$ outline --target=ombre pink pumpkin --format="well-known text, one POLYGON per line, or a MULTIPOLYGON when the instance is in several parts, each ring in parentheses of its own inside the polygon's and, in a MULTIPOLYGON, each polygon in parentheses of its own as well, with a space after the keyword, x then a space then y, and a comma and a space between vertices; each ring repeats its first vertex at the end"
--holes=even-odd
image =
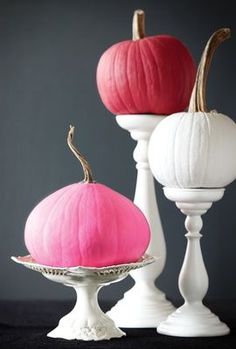
POLYGON ((27 220, 25 228, 25 243, 32 257, 39 263, 51 266, 62 267, 82 266, 99 267, 123 263, 136 262, 144 253, 148 246, 150 238, 150 233, 149 226, 144 215, 138 207, 134 205, 132 201, 104 185, 96 183, 91 181, 72 184, 61 189, 48 196, 37 205, 30 214, 27 220))
POLYGON ((133 40, 127 40, 116 44, 107 49, 100 58, 97 68, 97 85, 100 96, 106 108, 114 114, 147 114, 167 115, 178 112, 183 111, 188 105, 194 82, 196 73, 196 65, 188 49, 181 41, 174 37, 169 35, 161 35, 144 37, 144 12, 140 10, 136 10, 134 15, 133 24, 133 40))

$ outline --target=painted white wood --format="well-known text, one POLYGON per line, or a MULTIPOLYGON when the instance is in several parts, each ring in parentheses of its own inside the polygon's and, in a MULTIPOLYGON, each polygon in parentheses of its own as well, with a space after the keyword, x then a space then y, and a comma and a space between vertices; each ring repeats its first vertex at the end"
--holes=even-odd
POLYGON ((165 294, 158 289, 154 284, 155 280, 161 273, 164 267, 166 258, 166 246, 157 204, 153 177, 150 170, 148 159, 148 146, 151 133, 158 123, 163 120, 164 116, 152 115, 120 115, 115 118, 120 127, 130 132, 131 137, 138 143, 134 151, 133 156, 136 162, 137 174, 137 179, 135 193, 134 202, 142 211, 145 215, 149 223, 151 231, 151 240, 148 248, 147 253, 160 258, 155 263, 137 271, 131 272, 131 275, 135 282, 134 286, 124 294, 124 298, 119 301, 108 313, 108 314, 115 322, 118 327, 155 327, 175 309, 170 302, 166 300, 165 294))
POLYGON ((223 196, 224 192, 224 188, 214 189, 188 189, 170 188, 164 187, 165 196, 170 200, 176 202, 176 206, 180 209, 182 213, 186 215, 185 225, 187 232, 186 236, 187 240, 187 246, 183 264, 179 277, 179 290, 184 299, 184 304, 173 313, 157 327, 157 331, 162 334, 173 336, 191 337, 208 336, 219 336, 228 334, 230 330, 227 325, 220 321, 218 317, 209 310, 202 302, 203 299, 208 289, 208 277, 202 255, 200 244, 201 234, 200 234, 203 224, 201 216, 211 207, 213 202, 220 200, 223 196))
POLYGON ((209 113, 200 112, 190 113, 177 113, 169 116, 158 125, 151 136, 149 147, 149 160, 151 169, 154 176, 162 185, 169 187, 192 188, 220 188, 224 187, 233 181, 236 177, 236 163, 235 159, 236 147, 236 124, 232 119, 225 115, 213 111, 209 113))

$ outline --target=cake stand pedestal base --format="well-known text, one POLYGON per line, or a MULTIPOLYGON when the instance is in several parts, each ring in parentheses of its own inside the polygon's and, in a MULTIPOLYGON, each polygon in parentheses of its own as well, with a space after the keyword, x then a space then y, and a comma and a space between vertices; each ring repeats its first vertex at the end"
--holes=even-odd
POLYGON ((148 265, 156 261, 153 257, 146 255, 141 258, 139 262, 111 266, 98 268, 88 267, 72 267, 64 268, 47 266, 39 264, 33 260, 30 255, 22 257, 11 257, 15 262, 23 265, 28 268, 41 273, 45 277, 50 280, 74 288, 77 295, 76 303, 72 311, 60 320, 58 326, 46 336, 53 338, 61 338, 69 340, 74 339, 88 341, 94 340, 95 341, 121 337, 126 334, 118 328, 113 320, 103 312, 99 306, 97 298, 99 289, 105 286, 123 279, 128 276, 129 272, 148 265))
POLYGON ((74 287, 77 294, 77 301, 75 306, 72 311, 61 319, 57 327, 46 335, 49 337, 54 338, 63 338, 69 340, 76 339, 80 339, 85 341, 90 340, 100 340, 123 337, 125 333, 115 326, 115 323, 107 315, 103 313, 98 304, 97 299, 97 294, 100 287, 95 285, 90 285, 88 286, 74 287))

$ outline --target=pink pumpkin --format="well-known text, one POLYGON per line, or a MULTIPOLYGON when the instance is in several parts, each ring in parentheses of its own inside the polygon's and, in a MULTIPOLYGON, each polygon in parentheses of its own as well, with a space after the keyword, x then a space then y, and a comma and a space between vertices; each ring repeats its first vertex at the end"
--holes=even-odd
POLYGON ((67 186, 53 193, 40 202, 33 210, 28 217, 25 228, 25 243, 32 257, 39 263, 47 265, 61 267, 84 266, 99 267, 123 263, 135 262, 143 255, 149 243, 150 237, 149 227, 145 217, 138 207, 134 205, 132 201, 102 184, 94 183, 92 177, 88 163, 70 142, 73 138, 73 127, 69 134, 68 142, 72 150, 81 161, 85 174, 85 181, 67 186))
POLYGON ((163 35, 144 37, 144 13, 141 9, 134 12, 133 25, 133 40, 129 40, 117 43, 104 52, 99 61, 97 69, 97 85, 100 96, 106 108, 114 114, 143 114, 147 113, 151 114, 166 115, 182 111, 187 107, 190 97, 195 79, 196 71, 196 65, 188 49, 181 41, 174 37, 169 35, 163 35))

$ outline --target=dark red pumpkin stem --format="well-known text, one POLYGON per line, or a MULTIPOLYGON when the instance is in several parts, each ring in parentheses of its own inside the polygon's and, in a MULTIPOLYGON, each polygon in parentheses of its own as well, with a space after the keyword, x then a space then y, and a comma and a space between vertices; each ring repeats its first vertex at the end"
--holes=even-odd
POLYGON ((221 43, 230 37, 231 33, 229 28, 222 28, 213 33, 213 34, 208 41, 203 52, 198 68, 195 82, 190 100, 188 111, 191 112, 207 112, 206 93, 206 89, 207 79, 212 60, 213 57, 216 50, 221 43))
POLYGON ((133 22, 132 26, 133 38, 134 41, 137 40, 141 39, 145 37, 145 14, 143 10, 139 9, 137 10, 135 10, 133 17, 133 22))
POLYGON ((84 175, 84 182, 90 183, 94 182, 93 179, 91 167, 86 159, 80 152, 73 144, 74 134, 75 127, 70 125, 70 127, 67 138, 67 143, 70 149, 76 157, 80 162, 83 169, 84 175))

